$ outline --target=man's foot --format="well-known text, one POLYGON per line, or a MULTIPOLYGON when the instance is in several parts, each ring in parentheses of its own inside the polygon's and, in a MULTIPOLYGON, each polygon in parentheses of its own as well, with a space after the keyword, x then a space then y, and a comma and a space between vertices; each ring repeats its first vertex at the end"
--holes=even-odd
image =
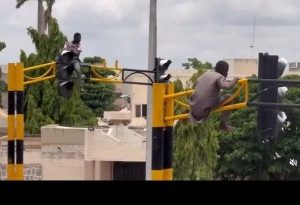
POLYGON ((227 124, 221 123, 220 122, 219 129, 221 131, 226 132, 230 132, 234 130, 234 127, 231 126, 227 124))

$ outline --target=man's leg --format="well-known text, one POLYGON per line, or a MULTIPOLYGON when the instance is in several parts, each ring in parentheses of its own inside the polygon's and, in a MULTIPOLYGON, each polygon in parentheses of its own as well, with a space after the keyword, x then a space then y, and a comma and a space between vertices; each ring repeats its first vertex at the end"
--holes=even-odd
MULTIPOLYGON (((229 125, 229 121, 230 111, 224 111, 221 113, 220 120, 220 124, 219 128, 222 130, 227 131, 232 131, 233 129, 234 128, 229 125)), ((226 95, 221 96, 218 101, 217 106, 218 107, 224 103, 231 95, 230 94, 226 94, 226 95)), ((230 101, 223 105, 224 106, 233 104, 233 101, 230 101)))
POLYGON ((80 63, 78 59, 73 59, 72 62, 74 66, 74 72, 75 70, 77 80, 76 81, 76 85, 79 87, 81 83, 81 70, 80 63))

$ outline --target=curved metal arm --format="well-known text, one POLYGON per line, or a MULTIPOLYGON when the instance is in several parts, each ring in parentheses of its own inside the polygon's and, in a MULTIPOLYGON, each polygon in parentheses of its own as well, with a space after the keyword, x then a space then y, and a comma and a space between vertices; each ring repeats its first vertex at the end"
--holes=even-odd
POLYGON ((35 83, 55 78, 56 67, 56 63, 54 62, 49 62, 51 63, 41 64, 43 65, 34 66, 26 68, 24 68, 24 85, 32 84, 35 83), (37 77, 32 77, 25 75, 25 72, 31 71, 43 68, 47 68, 48 66, 48 70, 43 74, 37 77), (52 75, 49 76, 49 75, 51 72, 52 70, 52 75))

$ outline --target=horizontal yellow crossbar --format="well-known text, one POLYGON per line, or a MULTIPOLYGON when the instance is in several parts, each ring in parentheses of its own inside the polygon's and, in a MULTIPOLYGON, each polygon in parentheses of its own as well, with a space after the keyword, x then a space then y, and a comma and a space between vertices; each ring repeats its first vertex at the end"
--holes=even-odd
POLYGON ((178 93, 167 95, 164 96, 164 99, 176 98, 177 97, 189 95, 193 94, 194 90, 189 90, 187 91, 183 91, 178 93))
POLYGON ((56 64, 55 62, 52 62, 48 63, 39 65, 26 68, 24 68, 24 72, 30 71, 38 69, 43 68, 50 66, 52 66, 56 64))

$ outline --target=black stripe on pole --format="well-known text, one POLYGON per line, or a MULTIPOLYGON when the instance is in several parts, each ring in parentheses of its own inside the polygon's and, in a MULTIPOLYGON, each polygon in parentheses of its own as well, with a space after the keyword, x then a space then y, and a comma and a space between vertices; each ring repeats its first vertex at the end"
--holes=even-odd
POLYGON ((15 109, 15 92, 13 91, 8 91, 8 115, 14 115, 15 109))
POLYGON ((163 169, 168 169, 172 168, 172 158, 173 140, 173 127, 171 127, 167 126, 164 132, 163 150, 163 159, 164 157, 163 164, 163 169))
POLYGON ((16 141, 12 140, 8 140, 8 164, 14 164, 15 162, 15 157, 14 142, 16 141))
POLYGON ((16 160, 17 164, 23 164, 23 153, 24 141, 22 140, 16 140, 17 156, 16 160))
POLYGON ((17 109, 17 114, 24 114, 24 104, 23 106, 24 100, 24 92, 22 91, 18 91, 16 92, 17 94, 17 107, 16 105, 17 109))
POLYGON ((162 170, 163 168, 163 127, 153 127, 152 130, 152 170, 162 170))

